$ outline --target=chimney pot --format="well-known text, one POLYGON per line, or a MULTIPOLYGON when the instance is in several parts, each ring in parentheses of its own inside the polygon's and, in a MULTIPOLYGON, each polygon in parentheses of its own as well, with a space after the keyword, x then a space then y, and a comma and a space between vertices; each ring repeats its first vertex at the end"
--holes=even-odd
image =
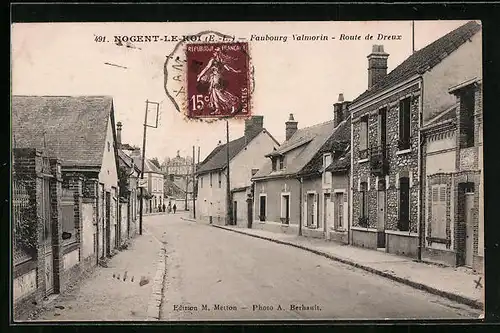
POLYGON ((291 113, 290 112, 289 119, 286 123, 285 121, 285 140, 289 140, 297 130, 298 128, 298 122, 294 120, 293 114, 291 113))
POLYGON ((384 78, 387 74, 387 60, 390 54, 384 53, 384 45, 372 45, 372 52, 367 56, 368 60, 368 89, 370 89, 384 78))
POLYGON ((244 135, 247 142, 251 140, 260 133, 263 129, 263 116, 253 116, 250 118, 245 120, 245 124, 244 135))
POLYGON ((344 101, 344 97, 343 93, 340 93, 338 98, 338 102, 343 102, 344 101))
POLYGON ((117 135, 116 139, 118 146, 121 145, 121 138, 122 124, 121 122, 117 122, 117 135))

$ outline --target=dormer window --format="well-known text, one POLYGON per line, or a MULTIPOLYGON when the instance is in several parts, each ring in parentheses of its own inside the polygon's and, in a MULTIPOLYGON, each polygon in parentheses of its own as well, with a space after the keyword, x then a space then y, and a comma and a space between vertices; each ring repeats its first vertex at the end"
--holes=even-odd
POLYGON ((460 96, 460 113, 459 117, 460 121, 460 148, 474 147, 474 135, 475 119, 474 115, 475 107, 475 96, 473 86, 471 86, 465 89, 464 89, 460 96))
POLYGON ((323 184, 326 185, 330 185, 331 183, 331 174, 330 172, 326 172, 325 170, 332 162, 332 154, 330 153, 326 153, 324 154, 323 155, 323 184))
POLYGON ((276 171, 277 167, 277 162, 276 157, 272 157, 272 171, 276 171))
POLYGON ((284 169, 284 156, 280 156, 279 159, 279 169, 282 170, 284 169))

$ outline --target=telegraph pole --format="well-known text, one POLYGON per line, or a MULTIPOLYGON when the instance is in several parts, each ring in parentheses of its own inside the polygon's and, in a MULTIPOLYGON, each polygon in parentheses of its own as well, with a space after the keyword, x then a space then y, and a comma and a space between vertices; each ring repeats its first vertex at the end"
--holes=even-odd
MULTIPOLYGON (((141 168, 141 181, 145 180, 144 179, 145 153, 146 145, 146 141, 147 127, 157 128, 158 122, 158 111, 159 103, 147 101, 146 99, 145 118, 143 126, 144 126, 143 140, 141 168), (156 112, 156 122, 155 126, 149 125, 147 124, 148 108, 149 104, 153 104, 157 106, 156 112)), ((140 203, 139 229, 139 234, 142 235, 143 214, 144 192, 144 187, 142 183, 140 189, 140 194, 141 198, 140 203)))
POLYGON ((226 194, 227 198, 226 207, 226 212, 227 216, 225 225, 231 224, 231 209, 230 176, 230 163, 229 144, 229 122, 227 118, 226 123, 226 160, 227 164, 226 181, 226 194))
POLYGON ((195 146, 193 146, 192 168, 192 193, 193 211, 193 219, 196 219, 196 212, 195 193, 195 146))

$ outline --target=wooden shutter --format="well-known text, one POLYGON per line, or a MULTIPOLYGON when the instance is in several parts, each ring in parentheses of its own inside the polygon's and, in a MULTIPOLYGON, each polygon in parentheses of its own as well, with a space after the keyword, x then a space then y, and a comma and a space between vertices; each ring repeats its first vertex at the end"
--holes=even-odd
POLYGON ((436 185, 432 187, 432 212, 431 231, 433 237, 442 238, 446 238, 446 201, 447 197, 446 192, 446 185, 436 185))
POLYGON ((360 150, 364 150, 367 149, 367 137, 368 127, 367 129, 368 122, 364 119, 362 119, 360 123, 360 135, 359 148, 360 150))

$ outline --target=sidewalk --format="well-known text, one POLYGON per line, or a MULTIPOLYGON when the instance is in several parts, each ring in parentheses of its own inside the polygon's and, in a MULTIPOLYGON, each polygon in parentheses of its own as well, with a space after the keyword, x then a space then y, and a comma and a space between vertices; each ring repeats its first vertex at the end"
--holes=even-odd
POLYGON ((107 266, 97 268, 91 276, 61 294, 52 302, 44 306, 40 314, 31 320, 38 321, 126 321, 128 320, 139 321, 147 320, 148 314, 148 308, 153 292, 153 287, 158 265, 158 256, 163 245, 145 229, 143 235, 138 235, 132 240, 132 244, 127 249, 120 252, 110 259, 107 266))
POLYGON ((412 259, 373 250, 346 245, 320 239, 310 238, 266 231, 229 226, 212 225, 216 227, 267 240, 300 248, 329 258, 408 285, 415 288, 450 299, 454 301, 468 305, 477 309, 483 309, 483 287, 476 287, 476 282, 481 277, 481 285, 484 286, 482 275, 475 273, 471 269, 462 268, 442 267, 434 264, 418 262, 412 259))

